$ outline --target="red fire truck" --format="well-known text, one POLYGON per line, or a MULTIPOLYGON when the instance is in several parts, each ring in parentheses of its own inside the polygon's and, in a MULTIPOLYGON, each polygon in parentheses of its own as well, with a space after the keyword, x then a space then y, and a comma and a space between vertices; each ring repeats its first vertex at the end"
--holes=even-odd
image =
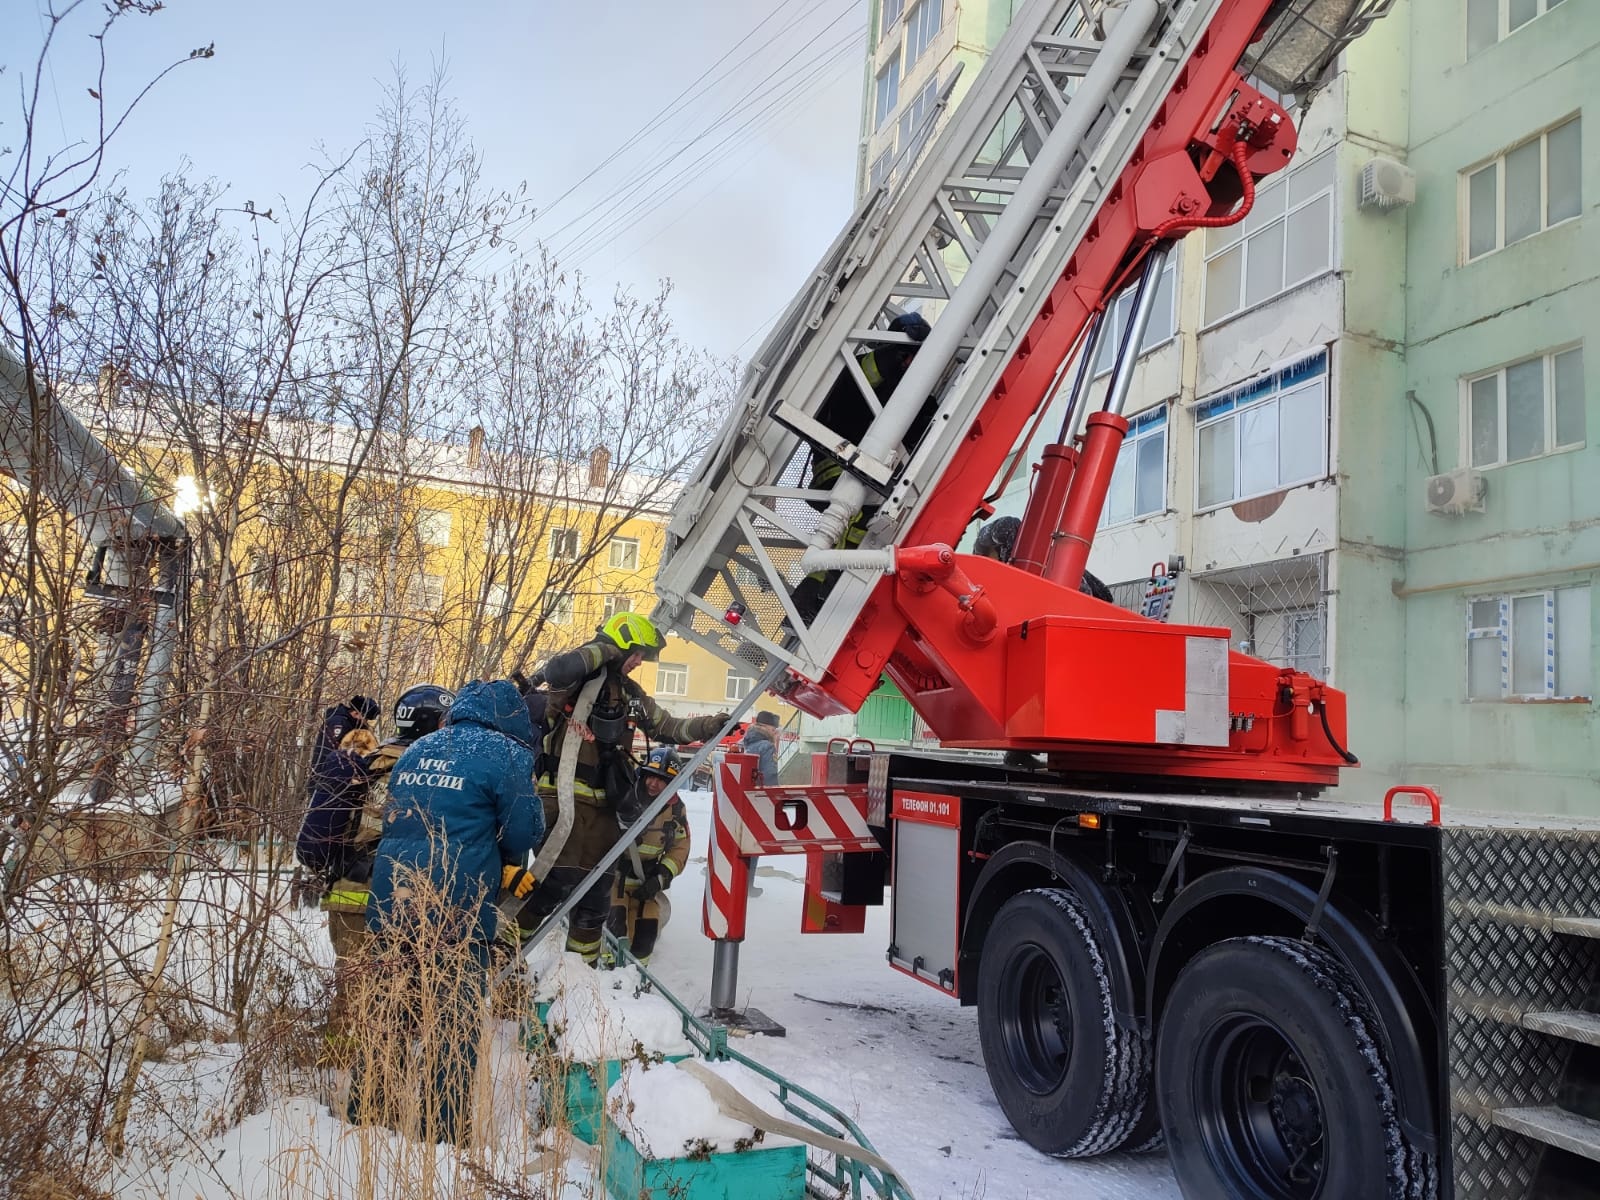
POLYGON ((1452 819, 1425 788, 1357 800, 1332 791, 1350 766, 1344 693, 1316 678, 1232 651, 1226 629, 1162 623, 1083 594, 1079 586, 1121 440, 1134 359, 1170 246, 1186 232, 1243 220, 1262 180, 1290 161, 1297 135, 1276 95, 1305 95, 1392 0, 1029 0, 962 101, 900 154, 888 178, 868 194, 752 362, 736 410, 677 505, 658 582, 657 618, 815 715, 852 712, 887 674, 945 746, 1009 752, 1004 762, 918 753, 839 755, 813 788, 746 789, 731 767, 719 771, 721 859, 714 850, 706 925, 719 944, 713 1001, 731 1009, 742 874, 752 856, 806 843, 821 929, 860 928, 850 914, 892 895, 890 965, 979 1010, 983 1052, 997 1100, 1031 1145, 1068 1157, 1165 1144, 1187 1197, 1528 1197, 1600 1195, 1600 832, 1593 825, 1452 819), (1014 452, 1046 413, 1066 415, 1036 470, 1015 554, 1008 563, 952 552, 970 524, 991 514, 1014 452), (1103 406, 1089 412, 1087 378, 1118 294, 1134 294, 1103 406))

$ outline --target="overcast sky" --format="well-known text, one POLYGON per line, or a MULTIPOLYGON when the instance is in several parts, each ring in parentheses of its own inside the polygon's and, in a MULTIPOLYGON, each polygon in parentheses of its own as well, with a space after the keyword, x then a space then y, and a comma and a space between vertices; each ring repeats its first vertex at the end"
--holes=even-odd
MULTIPOLYGON (((689 340, 720 353, 753 352, 756 332, 780 310, 850 212, 864 64, 866 0, 436 0, 167 0, 163 12, 121 20, 108 44, 107 100, 114 108, 163 64, 214 42, 215 58, 186 65, 158 86, 114 141, 109 161, 140 194, 187 158, 194 173, 227 183, 232 200, 264 206, 303 199, 312 177, 308 164, 359 142, 397 65, 420 83, 441 59, 468 131, 483 155, 487 181, 508 190, 525 181, 540 214, 530 229, 604 293, 614 282, 648 293, 663 276, 675 283, 674 315, 689 340), (671 118, 585 181, 591 172, 685 91, 699 86, 671 118)), ((94 71, 95 0, 88 0, 63 33, 44 79, 41 134, 46 143, 82 136, 94 71)), ((0 148, 15 140, 18 87, 30 80, 47 0, 0 0, 0 148)))

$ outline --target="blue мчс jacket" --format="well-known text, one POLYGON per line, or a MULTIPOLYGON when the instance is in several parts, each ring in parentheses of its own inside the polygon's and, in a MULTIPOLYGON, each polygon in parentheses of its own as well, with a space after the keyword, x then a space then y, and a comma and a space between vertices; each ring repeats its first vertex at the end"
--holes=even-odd
POLYGON ((469 919, 447 935, 490 940, 495 934, 496 900, 504 864, 521 864, 544 837, 544 816, 535 794, 533 736, 526 706, 512 683, 503 681, 469 683, 457 693, 445 727, 414 742, 394 765, 389 778, 389 802, 372 877, 368 924, 377 933, 391 920, 403 931, 417 914, 404 914, 407 869, 422 871, 448 902, 449 910, 428 917, 447 922, 453 912, 469 919))

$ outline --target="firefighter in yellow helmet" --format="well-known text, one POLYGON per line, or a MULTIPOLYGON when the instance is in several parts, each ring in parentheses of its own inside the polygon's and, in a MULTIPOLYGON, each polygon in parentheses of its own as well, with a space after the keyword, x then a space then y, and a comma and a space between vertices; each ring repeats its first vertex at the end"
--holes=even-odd
MULTIPOLYGON (((537 674, 550 687, 545 719, 550 727, 543 746, 538 787, 549 827, 554 829, 560 813, 556 775, 566 738, 581 737, 574 788, 576 802, 573 827, 552 871, 520 913, 519 924, 526 935, 569 895, 619 838, 618 808, 634 791, 636 767, 631 754, 636 727, 654 741, 677 745, 713 738, 729 718, 726 713, 690 718, 675 717, 655 702, 630 675, 644 661, 657 661, 665 639, 646 617, 626 611, 608 619, 589 642, 551 658, 537 674), (571 719, 580 689, 597 676, 603 680, 586 722, 571 719)), ((598 880, 571 910, 566 948, 594 963, 601 948, 603 929, 611 903, 612 874, 598 880)))

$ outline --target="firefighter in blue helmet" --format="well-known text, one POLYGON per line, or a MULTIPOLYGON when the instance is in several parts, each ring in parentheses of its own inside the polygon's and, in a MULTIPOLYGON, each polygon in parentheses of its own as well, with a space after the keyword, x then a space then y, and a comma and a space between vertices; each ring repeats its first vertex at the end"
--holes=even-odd
MULTIPOLYGON (((371 881, 368 922, 375 939, 373 975, 393 994, 396 987, 409 990, 407 1006, 430 1015, 424 1033, 422 1075, 433 1084, 421 1107, 423 1138, 462 1143, 486 1000, 491 946, 497 923, 496 897, 503 887, 522 897, 533 889, 525 862, 544 835, 544 817, 535 793, 533 735, 526 705, 511 681, 470 682, 457 693, 444 727, 410 745, 390 772, 388 805, 371 881)), ((352 1080, 350 1110, 352 1120, 366 1117, 361 1107, 376 1088, 352 1080)))

